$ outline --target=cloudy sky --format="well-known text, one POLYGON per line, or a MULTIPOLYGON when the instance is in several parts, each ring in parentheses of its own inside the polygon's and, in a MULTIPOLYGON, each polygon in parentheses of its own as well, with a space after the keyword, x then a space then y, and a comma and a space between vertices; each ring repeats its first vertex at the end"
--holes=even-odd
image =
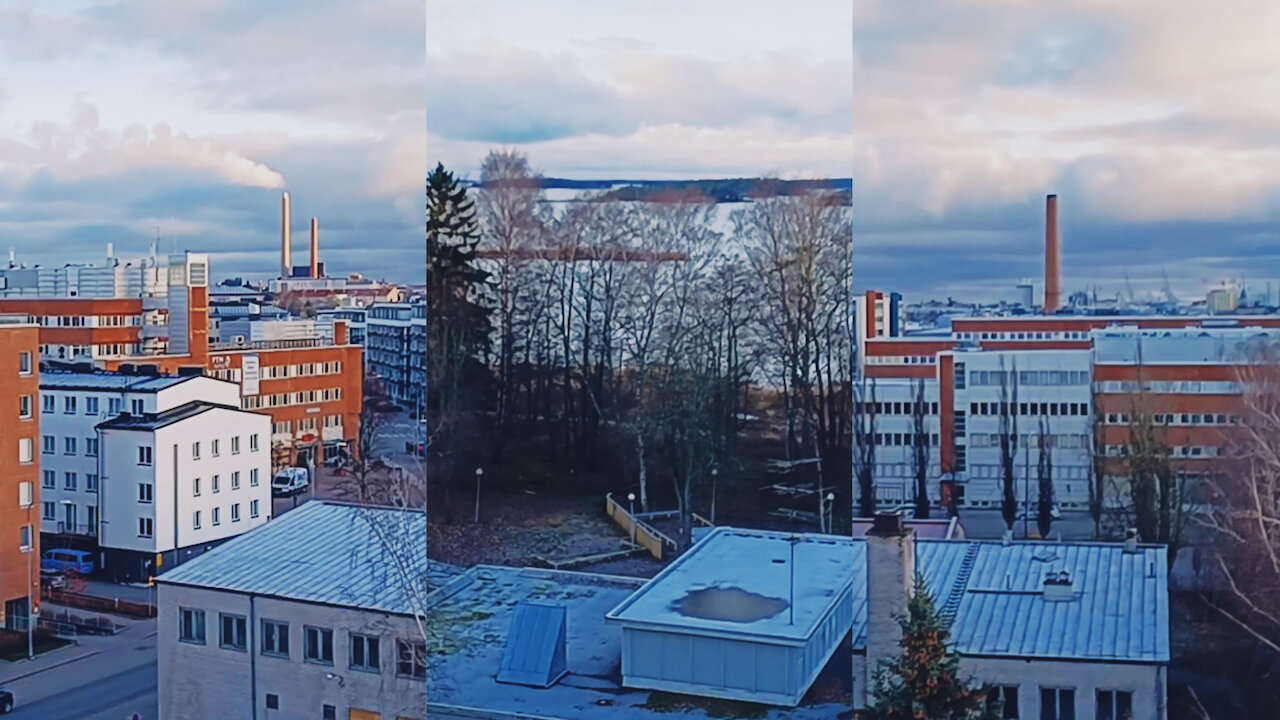
POLYGON ((425 152, 423 35, 425 11, 421 0, 210 0, 172 1, 6 0, 0 4, 0 251, 13 247, 22 262, 51 264, 98 261, 111 241, 118 256, 145 255, 159 228, 160 250, 187 249, 214 253, 214 276, 273 277, 278 265, 280 191, 290 190, 294 205, 295 262, 305 262, 308 217, 319 217, 323 257, 332 272, 361 272, 406 281, 420 278, 422 223, 421 195, 425 152))
POLYGON ((854 178, 856 285, 898 288, 912 297, 1011 298, 1020 278, 1042 276, 1044 194, 1060 195, 1067 291, 1097 286, 1102 295, 1123 291, 1126 270, 1135 292, 1157 291, 1166 274, 1175 293, 1190 297, 1227 278, 1243 278, 1253 293, 1280 289, 1280 52, 1280 5, 1271 0, 1126 0, 968 0, 893 0, 580 2, 576 0, 428 0, 428 155, 472 176, 488 148, 518 146, 547 175, 575 177, 702 177, 775 173, 854 178))

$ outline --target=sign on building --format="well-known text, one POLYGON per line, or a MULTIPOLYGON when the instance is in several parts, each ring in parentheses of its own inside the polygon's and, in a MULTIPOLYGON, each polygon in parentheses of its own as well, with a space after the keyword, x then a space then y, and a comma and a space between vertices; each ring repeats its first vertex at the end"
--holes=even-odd
POLYGON ((257 355, 251 355, 247 354, 242 356, 241 361, 241 369, 242 373, 241 383, 242 397, 257 395, 260 390, 259 385, 260 377, 259 360, 257 355))

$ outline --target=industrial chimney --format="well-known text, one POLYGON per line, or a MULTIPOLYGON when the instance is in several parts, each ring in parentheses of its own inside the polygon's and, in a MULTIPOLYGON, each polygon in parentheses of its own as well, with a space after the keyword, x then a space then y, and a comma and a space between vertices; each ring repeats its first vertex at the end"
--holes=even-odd
POLYGON ((1060 245, 1056 194, 1049 194, 1046 199, 1045 272, 1043 313, 1052 314, 1058 310, 1061 304, 1060 245))
POLYGON ((318 220, 314 217, 311 218, 310 236, 311 240, 310 249, 310 277, 314 279, 320 278, 319 255, 318 220))
POLYGON ((281 225, 281 278, 289 278, 292 273, 291 248, 291 213, 290 196, 288 192, 284 192, 282 196, 281 225))

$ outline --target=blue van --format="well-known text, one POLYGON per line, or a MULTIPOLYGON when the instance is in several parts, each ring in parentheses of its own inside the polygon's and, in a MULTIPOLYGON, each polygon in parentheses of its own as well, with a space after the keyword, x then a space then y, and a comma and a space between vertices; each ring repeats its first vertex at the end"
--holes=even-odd
POLYGON ((46 550, 42 555, 41 566, 41 571, 62 572, 73 571, 82 576, 86 576, 93 572, 94 566, 91 553, 86 551, 65 549, 46 550))

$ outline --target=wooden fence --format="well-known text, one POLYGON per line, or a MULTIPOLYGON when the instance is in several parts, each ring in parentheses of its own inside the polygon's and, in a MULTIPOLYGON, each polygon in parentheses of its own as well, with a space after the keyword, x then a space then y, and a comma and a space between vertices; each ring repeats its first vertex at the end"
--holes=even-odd
POLYGON ((134 618, 148 618, 156 616, 156 610, 154 605, 147 603, 138 603, 116 598, 107 598, 77 593, 46 591, 43 597, 47 602, 65 607, 111 613, 134 618))
MULTIPOLYGON (((646 548, 657 560, 663 560, 664 546, 669 547, 673 551, 678 548, 677 542, 653 528, 641 520, 639 514, 635 516, 613 499, 611 493, 606 495, 606 512, 612 518, 623 528, 629 538, 633 538, 636 544, 646 548)), ((663 515, 667 513, 647 513, 650 517, 663 515)))

